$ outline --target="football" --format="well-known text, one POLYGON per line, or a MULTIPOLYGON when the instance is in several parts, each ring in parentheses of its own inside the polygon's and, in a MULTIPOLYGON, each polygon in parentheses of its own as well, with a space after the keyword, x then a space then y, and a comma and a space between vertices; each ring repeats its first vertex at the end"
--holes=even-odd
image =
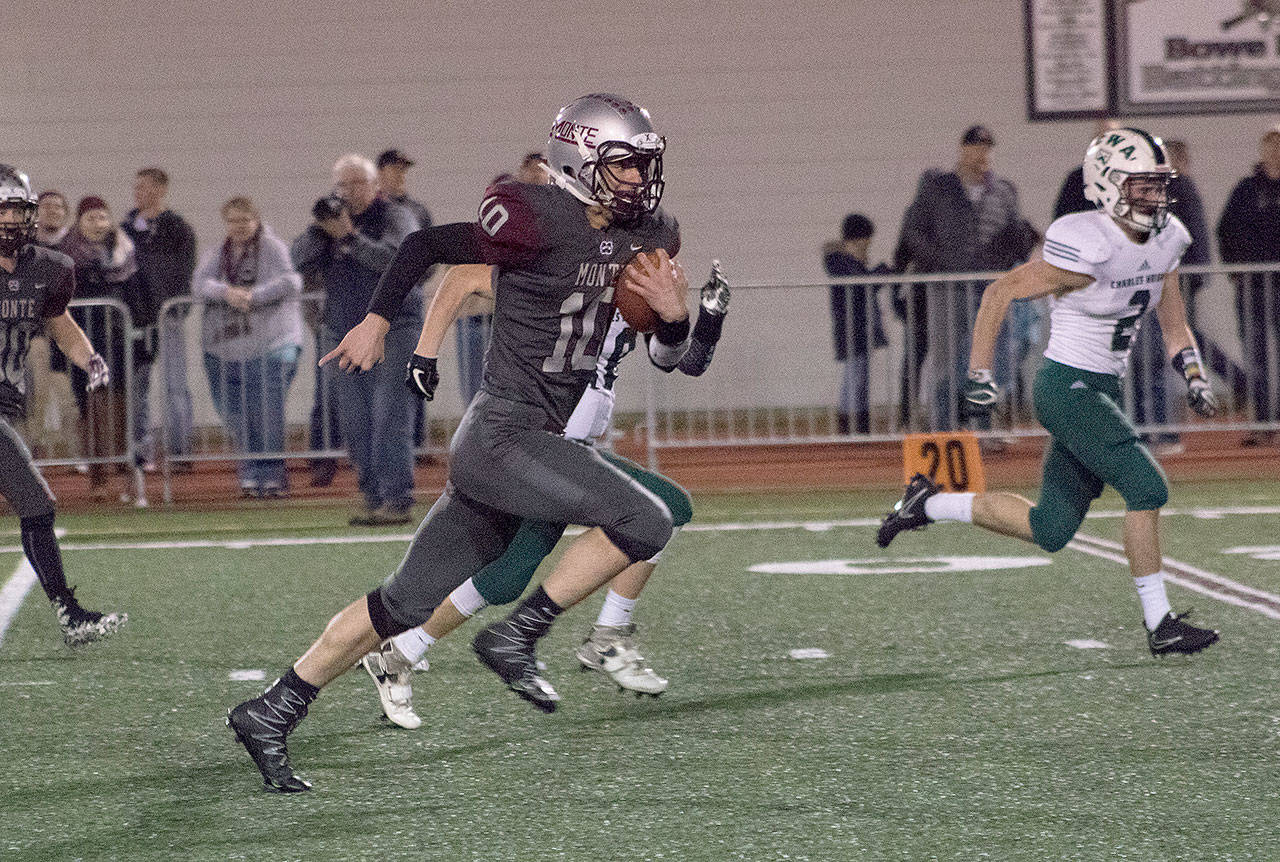
POLYGON ((653 266, 660 264, 660 258, 657 252, 641 251, 624 267, 619 272, 615 281, 614 304, 624 319, 631 328, 640 333, 652 333, 657 329, 660 319, 658 315, 649 305, 646 300, 637 293, 631 285, 630 274, 638 259, 645 256, 653 266))

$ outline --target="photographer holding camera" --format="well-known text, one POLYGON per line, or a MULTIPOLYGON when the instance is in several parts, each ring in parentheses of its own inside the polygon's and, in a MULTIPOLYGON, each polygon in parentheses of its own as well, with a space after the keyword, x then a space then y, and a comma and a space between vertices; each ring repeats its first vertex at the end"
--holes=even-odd
MULTIPOLYGON (((336 347, 343 335, 363 318, 381 274, 389 266, 401 242, 414 228, 413 218, 406 210, 378 196, 373 161, 355 153, 340 157, 333 167, 334 192, 318 200, 312 208, 313 223, 294 241, 290 255, 297 271, 322 283, 325 295, 320 334, 321 355, 336 347)), ((351 520, 352 525, 409 524, 413 499, 412 400, 405 397, 402 387, 403 370, 416 342, 423 317, 423 297, 419 286, 406 297, 387 335, 386 361, 366 373, 340 374, 333 365, 317 369, 320 375, 334 375, 342 435, 356 469, 364 504, 351 520)), ((321 391, 330 388, 324 380, 321 391)))

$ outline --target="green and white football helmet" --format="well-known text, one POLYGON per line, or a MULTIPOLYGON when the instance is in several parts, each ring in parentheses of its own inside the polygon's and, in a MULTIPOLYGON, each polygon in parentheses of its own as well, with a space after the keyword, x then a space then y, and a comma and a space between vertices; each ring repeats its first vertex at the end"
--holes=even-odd
POLYGON ((1086 198, 1113 218, 1142 232, 1158 232, 1167 224, 1169 216, 1168 205, 1173 202, 1168 193, 1169 182, 1176 175, 1169 163, 1162 141, 1142 130, 1134 128, 1121 128, 1105 132, 1092 141, 1085 155, 1083 166, 1084 191, 1086 198))

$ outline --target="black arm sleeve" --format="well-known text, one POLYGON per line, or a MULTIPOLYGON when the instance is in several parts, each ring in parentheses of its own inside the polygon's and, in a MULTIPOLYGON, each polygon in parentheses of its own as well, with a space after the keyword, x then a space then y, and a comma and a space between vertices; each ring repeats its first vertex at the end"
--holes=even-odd
POLYGON ((477 224, 471 222, 429 227, 410 233, 400 246, 390 265, 381 277, 367 310, 389 321, 396 317, 405 298, 436 263, 455 264, 485 263, 481 246, 476 235, 477 224))
POLYGON ((693 331, 690 346, 678 366, 681 372, 690 376, 700 376, 706 371, 712 359, 715 348, 721 336, 725 315, 718 314, 701 309, 693 331))

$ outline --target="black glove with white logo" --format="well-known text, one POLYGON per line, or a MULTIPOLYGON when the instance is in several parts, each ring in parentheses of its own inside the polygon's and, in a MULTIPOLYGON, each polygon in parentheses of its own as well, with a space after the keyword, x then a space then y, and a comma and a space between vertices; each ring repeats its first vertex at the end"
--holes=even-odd
POLYGON ((433 357, 425 357, 415 353, 411 357, 406 369, 405 384, 406 388, 415 395, 427 401, 433 400, 435 390, 440 380, 437 368, 437 359, 433 357))
POLYGON ((982 418, 990 415, 999 397, 999 389, 989 369, 969 370, 961 396, 960 404, 961 416, 968 418, 982 418))

